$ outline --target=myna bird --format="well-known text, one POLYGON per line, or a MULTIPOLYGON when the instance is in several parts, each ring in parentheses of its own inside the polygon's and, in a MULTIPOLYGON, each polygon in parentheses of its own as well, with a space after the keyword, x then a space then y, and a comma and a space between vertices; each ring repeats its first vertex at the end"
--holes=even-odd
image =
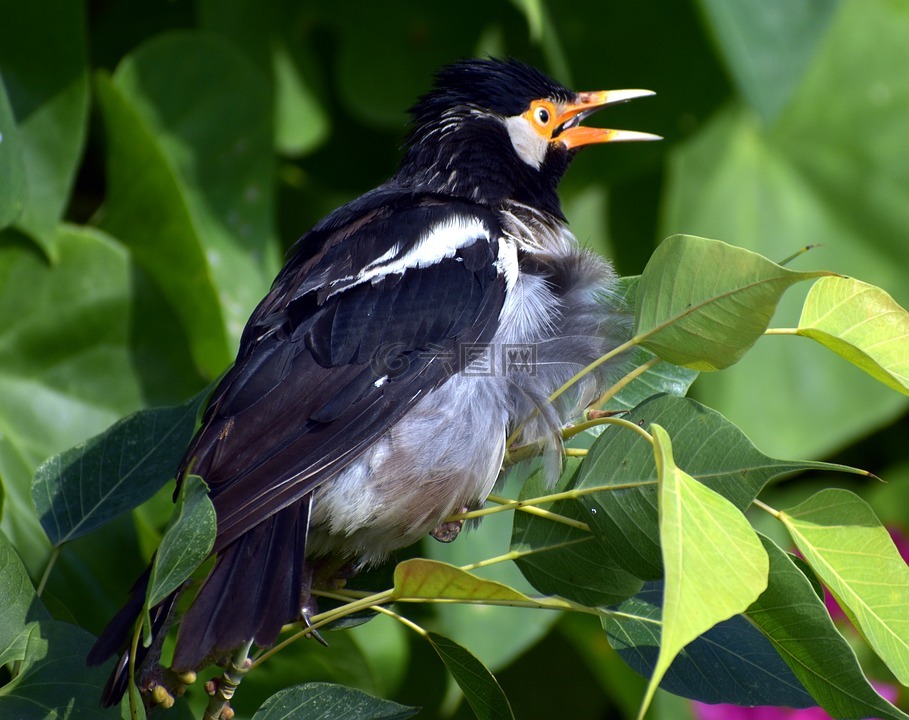
MULTIPOLYGON (((641 90, 573 92, 520 61, 487 59, 461 61, 438 72, 434 88, 411 109, 413 124, 398 171, 387 182, 329 214, 298 240, 271 289, 248 320, 234 366, 219 383, 177 473, 178 481, 190 472, 204 478, 217 514, 214 566, 180 622, 171 668, 177 672, 197 669, 251 641, 262 647, 274 643, 283 625, 306 619, 314 610, 312 583, 378 563, 427 534, 451 541, 461 527, 446 518, 482 505, 499 477, 508 438, 519 434, 521 444, 556 436, 559 427, 582 411, 602 390, 603 371, 591 373, 552 403, 548 397, 572 376, 622 341, 629 328, 620 303, 612 296, 615 276, 608 262, 578 245, 562 212, 556 187, 577 150, 590 144, 657 138, 649 134, 582 126, 584 118, 603 107, 653 93, 641 90)), ((124 653, 106 689, 104 703, 117 703, 128 685, 127 641, 143 604, 148 572, 134 586, 132 598, 95 643, 88 660, 95 665, 118 651, 124 653)), ((164 633, 179 592, 152 609, 153 633, 164 633)), ((160 642, 147 651, 140 643, 136 665, 139 681, 157 665, 160 642)))

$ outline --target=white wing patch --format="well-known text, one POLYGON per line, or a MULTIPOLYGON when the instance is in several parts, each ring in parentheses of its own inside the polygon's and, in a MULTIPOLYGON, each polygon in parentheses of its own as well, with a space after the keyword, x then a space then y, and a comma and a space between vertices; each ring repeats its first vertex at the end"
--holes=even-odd
POLYGON ((401 254, 401 246, 397 242, 385 253, 368 264, 355 276, 345 277, 332 282, 334 289, 329 296, 348 288, 370 281, 375 282, 391 274, 401 274, 408 270, 428 267, 454 256, 459 248, 468 246, 480 240, 490 241, 491 232, 482 221, 475 217, 467 215, 456 215, 450 219, 428 228, 421 238, 406 252, 401 254))

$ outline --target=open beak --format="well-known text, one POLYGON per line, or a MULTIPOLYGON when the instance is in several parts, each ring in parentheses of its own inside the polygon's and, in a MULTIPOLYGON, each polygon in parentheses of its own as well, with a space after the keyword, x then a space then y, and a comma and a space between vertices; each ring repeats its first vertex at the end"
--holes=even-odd
POLYGON ((662 140, 660 136, 649 133, 625 130, 608 129, 580 126, 581 120, 604 107, 623 103, 636 98, 655 95, 653 91, 637 89, 627 90, 597 91, 578 93, 576 102, 563 105, 558 120, 558 128, 551 141, 561 142, 568 150, 596 143, 662 140))

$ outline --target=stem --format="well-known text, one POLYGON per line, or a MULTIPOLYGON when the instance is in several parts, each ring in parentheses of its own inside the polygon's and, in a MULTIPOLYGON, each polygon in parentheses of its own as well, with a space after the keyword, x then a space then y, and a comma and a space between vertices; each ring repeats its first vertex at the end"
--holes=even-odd
POLYGON ((509 506, 500 509, 507 510, 512 509, 511 505, 515 505, 514 509, 520 509, 526 506, 540 505, 567 499, 578 499, 584 496, 601 492, 606 492, 645 487, 658 484, 656 480, 644 481, 586 488, 581 488, 515 501, 495 495, 488 496, 487 500, 509 506))
POLYGON ((228 706, 237 688, 252 665, 248 655, 254 641, 249 641, 238 649, 232 658, 217 683, 217 687, 210 700, 203 716, 203 720, 220 720, 224 709, 228 706))
POLYGON ((57 545, 53 548, 48 560, 47 564, 43 572, 36 589, 36 593, 38 597, 41 597, 53 568, 60 555, 62 546, 57 545))
POLYGON ((755 506, 763 510, 771 515, 777 519, 780 519, 781 513, 770 506, 756 498, 751 501, 755 506))
POLYGON ((386 615, 395 619, 424 638, 428 638, 428 631, 405 617, 385 607, 378 606, 373 609, 380 613, 386 615))
MULTIPOLYGON (((257 656, 251 664, 250 669, 257 667, 268 658, 299 639, 310 635, 315 630, 336 620, 359 611, 373 608, 375 606, 393 601, 393 589, 368 595, 347 603, 346 605, 312 616, 308 625, 276 645, 257 656)), ((321 596, 344 600, 348 599, 348 596, 319 591, 313 593, 321 596)))
POLYGON ((658 364, 663 361, 658 357, 654 357, 641 365, 633 369, 606 391, 593 403, 591 407, 600 409, 620 391, 638 377, 646 372, 658 364))
POLYGON ((766 335, 801 335, 801 331, 797 328, 767 328, 763 334, 766 335))
POLYGON ((590 537, 585 537, 545 547, 532 549, 523 551, 511 551, 507 553, 478 562, 460 566, 461 570, 468 572, 476 569, 493 565, 503 562, 516 560, 526 556, 551 550, 558 549, 590 540, 590 537))
POLYGON ((563 452, 566 457, 586 457, 588 454, 588 450, 581 448, 565 448, 563 452))
POLYGON ((803 247, 788 257, 776 263, 781 266, 785 266, 793 260, 802 255, 815 248, 820 247, 820 243, 813 244, 807 245, 803 247))
POLYGON ((129 680, 127 688, 130 713, 132 720, 139 720, 138 701, 138 691, 135 674, 135 660, 139 641, 144 623, 144 617, 140 616, 135 628, 131 642, 128 664, 128 676, 129 680))
POLYGON ((552 402, 556 399, 582 378, 604 363, 638 344, 640 338, 634 337, 603 355, 582 369, 549 396, 548 400, 552 402))
MULTIPOLYGON (((560 396, 576 383, 588 374, 604 363, 638 344, 642 338, 636 336, 614 348, 583 368, 556 390, 548 397, 548 402, 552 403, 560 396)), ((506 448, 511 446, 516 440, 527 421, 535 417, 539 411, 535 410, 531 415, 518 425, 508 438, 506 442, 506 448)))
POLYGON ((589 526, 584 523, 550 511, 527 504, 523 501, 517 501, 500 498, 494 498, 490 496, 486 499, 499 504, 494 507, 489 507, 452 516, 447 520, 473 519, 495 514, 501 512, 515 510, 527 513, 585 531, 589 531, 589 526))

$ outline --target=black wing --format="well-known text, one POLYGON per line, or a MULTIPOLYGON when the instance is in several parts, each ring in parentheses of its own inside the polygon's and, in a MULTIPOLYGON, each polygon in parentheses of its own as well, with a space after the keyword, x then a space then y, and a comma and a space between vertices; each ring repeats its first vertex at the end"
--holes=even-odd
POLYGON ((499 227, 492 213, 477 206, 430 196, 377 191, 336 212, 299 241, 291 258, 247 324, 236 363, 217 388, 181 469, 200 475, 207 481, 218 518, 217 552, 273 514, 301 498, 354 459, 423 396, 461 368, 460 346, 490 341, 496 329, 505 294, 505 280, 498 256, 499 227))
MULTIPOLYGON (((196 472, 207 481, 218 518, 217 562, 182 620, 171 666, 178 671, 196 669, 249 640, 268 646, 276 639, 283 624, 296 620, 309 595, 304 559, 312 490, 353 460, 424 395, 462 368, 462 344, 489 342, 496 331, 505 293, 507 263, 499 258, 500 229, 492 213, 471 204, 384 188, 370 193, 329 216, 300 240, 271 290, 255 310, 243 334, 237 361, 213 393, 200 428, 177 473, 196 472)), ((127 607, 109 624, 88 656, 97 665, 117 648, 128 648, 131 628, 145 596, 148 573, 137 583, 127 607)), ((129 682, 127 649, 105 689, 104 705, 117 704, 129 682)), ((135 659, 140 678, 153 671, 161 645, 157 640, 149 650, 140 646, 135 659)), ((156 608, 156 634, 165 631, 177 592, 156 608)))

